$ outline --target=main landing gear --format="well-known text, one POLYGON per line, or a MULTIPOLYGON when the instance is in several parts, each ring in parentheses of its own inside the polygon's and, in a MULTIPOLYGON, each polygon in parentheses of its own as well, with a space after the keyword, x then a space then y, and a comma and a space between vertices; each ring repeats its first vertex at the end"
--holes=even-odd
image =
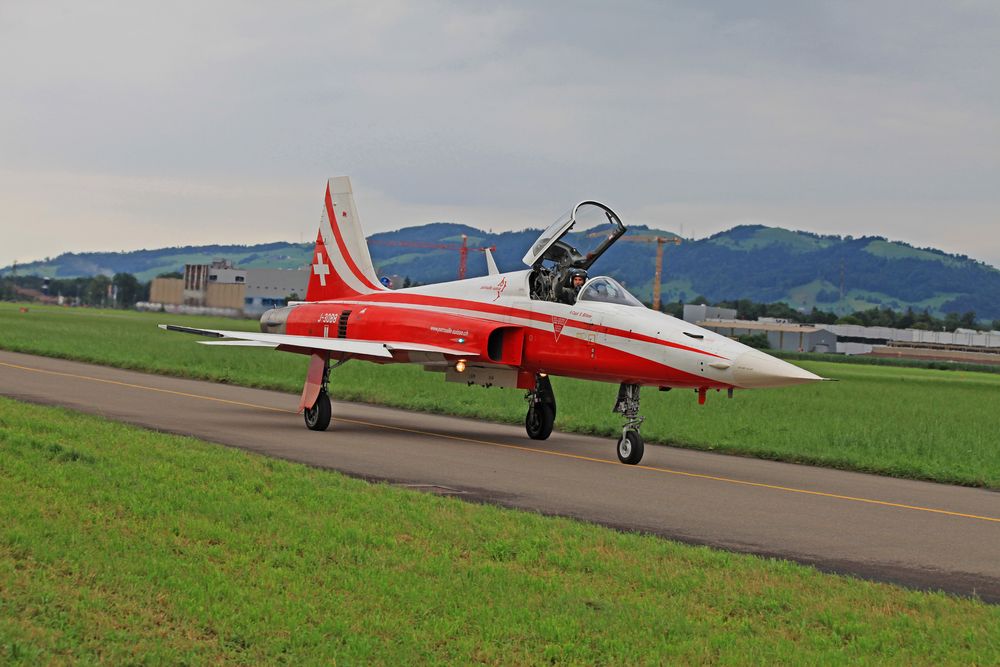
POLYGON ((528 392, 526 399, 528 403, 528 409, 525 420, 526 432, 531 439, 538 440, 544 440, 548 438, 552 431, 556 414, 556 402, 549 378, 540 374, 536 379, 535 389, 528 392))
MULTIPOLYGON (((639 430, 644 418, 638 414, 640 405, 639 391, 641 385, 621 383, 618 395, 613 411, 622 414, 625 420, 620 438, 617 443, 617 453, 619 461, 624 464, 633 465, 640 463, 644 453, 644 442, 639 430)), ((529 437, 535 440, 545 440, 551 435, 556 414, 556 402, 549 378, 538 374, 535 388, 527 393, 528 409, 525 420, 526 431, 529 437)))
POLYGON ((332 410, 330 399, 328 393, 328 384, 330 369, 329 361, 324 364, 323 371, 321 389, 313 406, 306 408, 303 412, 305 424, 308 429, 316 431, 325 431, 331 422, 332 410))
POLYGON ((617 452, 619 460, 622 464, 635 465, 641 461, 644 451, 644 442, 639 430, 644 418, 638 414, 640 403, 639 393, 640 385, 621 383, 618 395, 613 411, 623 415, 625 422, 622 428, 622 433, 617 445, 617 452))

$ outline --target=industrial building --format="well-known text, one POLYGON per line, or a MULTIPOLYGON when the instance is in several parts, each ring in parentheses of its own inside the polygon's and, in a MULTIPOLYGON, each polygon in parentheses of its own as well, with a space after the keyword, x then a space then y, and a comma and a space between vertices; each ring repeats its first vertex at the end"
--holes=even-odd
POLYGON ((837 351, 837 335, 816 325, 803 324, 771 319, 763 319, 758 321, 738 320, 711 320, 695 322, 699 326, 732 338, 747 335, 762 334, 766 336, 771 349, 798 352, 832 353, 837 351))
POLYGON ((771 318, 760 318, 756 321, 734 319, 737 311, 700 305, 684 305, 683 319, 699 326, 733 338, 745 335, 765 334, 772 349, 798 352, 833 353, 933 360, 946 360, 996 364, 1000 363, 1000 332, 992 331, 986 332, 964 329, 949 332, 914 329, 895 329, 887 327, 867 327, 858 325, 802 324, 771 318))
POLYGON ((837 336, 826 329, 813 325, 801 325, 796 323, 770 318, 764 318, 754 321, 736 319, 737 311, 733 309, 721 308, 704 305, 683 305, 683 319, 731 338, 747 335, 762 334, 766 336, 771 349, 799 352, 837 352, 837 336))
POLYGON ((238 269, 225 259, 218 259, 209 264, 191 264, 185 265, 183 278, 156 278, 151 282, 149 302, 137 304, 139 309, 208 314, 231 316, 258 315, 271 308, 285 305, 290 297, 304 299, 310 273, 306 270, 264 269, 238 269))
POLYGON ((865 354, 873 356, 962 361, 996 364, 1000 363, 1000 332, 957 329, 953 332, 923 330, 919 329, 897 329, 886 327, 867 327, 856 325, 822 325, 837 335, 837 351, 846 354, 865 354))

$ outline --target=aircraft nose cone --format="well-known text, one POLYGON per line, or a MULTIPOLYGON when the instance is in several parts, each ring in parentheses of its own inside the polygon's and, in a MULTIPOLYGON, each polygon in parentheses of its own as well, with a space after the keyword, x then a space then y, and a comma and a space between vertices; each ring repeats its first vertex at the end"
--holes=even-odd
POLYGON ((735 359, 733 365, 733 375, 736 385, 745 388, 781 387, 817 381, 821 381, 823 378, 789 363, 756 350, 751 350, 742 354, 735 359))

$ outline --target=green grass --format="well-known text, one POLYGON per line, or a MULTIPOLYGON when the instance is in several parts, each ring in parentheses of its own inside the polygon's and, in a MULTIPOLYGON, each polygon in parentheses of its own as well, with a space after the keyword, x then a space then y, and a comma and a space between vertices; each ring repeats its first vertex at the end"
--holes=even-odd
POLYGON ((845 295, 844 301, 837 304, 844 306, 843 315, 858 311, 862 311, 887 305, 896 304, 896 309, 901 310, 905 307, 910 307, 916 312, 927 310, 936 317, 944 317, 945 315, 941 309, 944 304, 964 294, 959 293, 938 293, 931 297, 918 301, 909 302, 905 304, 899 304, 896 298, 884 293, 867 290, 855 289, 849 289, 845 295))
POLYGON ((835 241, 825 238, 818 238, 792 230, 788 230, 780 228, 763 228, 755 231, 750 238, 736 240, 726 237, 713 239, 711 243, 736 250, 748 251, 772 245, 783 245, 788 247, 791 251, 800 253, 813 251, 830 246, 835 241))
POLYGON ((1000 354, 994 364, 949 361, 894 357, 879 357, 864 355, 840 355, 832 353, 812 353, 785 351, 769 349, 765 351, 771 355, 785 360, 806 361, 826 361, 843 364, 886 366, 940 370, 989 373, 1000 374, 1000 354))
POLYGON ((963 267, 964 263, 950 256, 916 248, 903 244, 879 240, 873 240, 865 246, 864 252, 880 257, 891 259, 916 259, 926 261, 936 261, 951 267, 963 267))
MULTIPOLYGON (((1000 423, 1000 375, 966 371, 949 371, 802 361, 799 365, 838 382, 771 390, 737 391, 734 400, 710 392, 706 406, 698 406, 694 392, 643 390, 644 436, 651 442, 991 488, 1000 488, 1000 447, 996 447, 1000 423)), ((256 322, 100 310, 32 307, 24 314, 11 304, 0 304, 0 348, 299 393, 307 362, 302 356, 257 349, 228 349, 197 345, 197 337, 156 329, 157 321, 213 328, 256 328, 256 322)), ((355 361, 333 371, 330 388, 335 398, 461 415, 508 423, 524 421, 523 392, 445 383, 441 375, 405 365, 384 366, 355 361)), ((610 412, 618 388, 611 384, 553 378, 559 406, 556 429, 611 436, 620 430, 620 418, 610 412)))
POLYGON ((571 521, 454 500, 351 479, 338 474, 65 411, 0 399, 0 664, 409 664, 413 663, 570 664, 703 663, 728 664, 996 664, 1000 659, 1000 609, 974 601, 829 575, 796 564, 688 546, 571 521))

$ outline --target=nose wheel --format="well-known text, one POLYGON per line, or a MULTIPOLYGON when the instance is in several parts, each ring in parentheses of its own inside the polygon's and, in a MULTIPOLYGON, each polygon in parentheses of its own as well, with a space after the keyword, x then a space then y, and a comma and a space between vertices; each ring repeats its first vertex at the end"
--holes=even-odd
POLYGON ((643 457, 644 449, 644 442, 640 433, 636 430, 624 431, 618 442, 617 451, 618 458, 621 463, 629 465, 634 465, 639 463, 643 457))
POLYGON ((622 434, 617 445, 617 454, 620 462, 629 465, 634 465, 640 462, 644 453, 644 442, 639 430, 644 418, 638 414, 640 403, 639 393, 640 385, 621 383, 618 395, 613 411, 622 414, 625 420, 622 430, 622 434))

